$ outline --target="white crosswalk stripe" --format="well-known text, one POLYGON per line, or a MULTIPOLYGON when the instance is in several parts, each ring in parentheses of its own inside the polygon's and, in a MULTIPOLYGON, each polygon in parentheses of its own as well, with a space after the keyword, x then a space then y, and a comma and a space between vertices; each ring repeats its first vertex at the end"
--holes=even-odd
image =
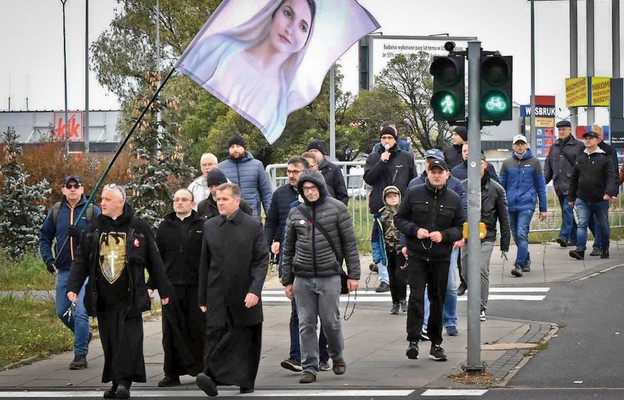
POLYGON ((428 389, 420 395, 423 397, 456 397, 481 396, 485 394, 489 390, 473 389, 428 389))
MULTIPOLYGON (((494 287, 489 289, 489 301, 541 301, 545 299, 550 287, 517 287, 494 287)), ((381 293, 377 293, 373 290, 367 291, 358 290, 357 297, 358 304, 369 303, 384 303, 391 302, 391 296, 389 292, 381 293)), ((262 291, 262 300, 264 304, 272 304, 289 303, 290 301, 286 296, 283 290, 279 289, 266 289, 262 291)), ((457 297, 459 302, 467 302, 467 295, 457 297)), ((341 301, 347 301, 347 295, 341 295, 341 301)), ((353 294, 350 298, 353 299, 353 294)))

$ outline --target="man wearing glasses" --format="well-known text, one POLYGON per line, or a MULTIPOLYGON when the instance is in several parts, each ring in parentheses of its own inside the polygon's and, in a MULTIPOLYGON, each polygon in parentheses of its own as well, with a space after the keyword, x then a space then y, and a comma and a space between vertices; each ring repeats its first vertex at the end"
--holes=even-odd
POLYGON ((173 295, 167 307, 163 308, 163 317, 162 321, 163 331, 164 369, 165 378, 158 382, 158 387, 168 387, 180 385, 179 376, 186 374, 196 376, 203 368, 203 344, 204 316, 197 305, 198 291, 199 264, 201 253, 204 218, 194 210, 195 205, 193 193, 187 189, 179 189, 173 196, 173 212, 166 215, 157 230, 156 241, 168 277, 173 287, 173 295))
POLYGON ((65 295, 69 277, 70 268, 77 249, 81 231, 85 229, 92 218, 99 216, 101 212, 99 208, 91 203, 87 207, 87 200, 84 195, 84 187, 79 176, 71 175, 64 178, 62 190, 63 197, 61 201, 55 204, 49 212, 40 230, 39 251, 50 273, 58 272, 56 282, 56 313, 61 320, 74 334, 74 359, 70 364, 70 369, 75 370, 87 368, 87 362, 88 344, 91 337, 88 317, 83 302, 85 291, 84 285, 80 291, 73 316, 64 315, 71 305, 65 295), (52 250, 52 243, 56 240, 54 254, 52 250), (82 213, 79 221, 77 217, 82 213))

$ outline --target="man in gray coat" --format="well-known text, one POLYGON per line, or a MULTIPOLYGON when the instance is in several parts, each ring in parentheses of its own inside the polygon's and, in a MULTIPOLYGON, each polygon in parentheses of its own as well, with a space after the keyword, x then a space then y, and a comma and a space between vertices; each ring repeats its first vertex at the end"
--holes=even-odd
POLYGON ((354 229, 347 207, 341 202, 328 196, 325 181, 321 173, 316 170, 305 170, 298 182, 298 189, 303 198, 304 204, 291 209, 286 225, 285 239, 283 253, 283 267, 282 284, 289 299, 295 299, 299 318, 299 326, 303 374, 300 379, 300 383, 314 383, 319 369, 318 338, 316 327, 319 316, 328 342, 328 352, 333 362, 333 371, 337 376, 346 373, 346 365, 343 355, 344 342, 340 320, 339 303, 341 288, 342 260, 346 260, 347 270, 347 287, 350 292, 357 289, 360 276, 359 258, 354 229))

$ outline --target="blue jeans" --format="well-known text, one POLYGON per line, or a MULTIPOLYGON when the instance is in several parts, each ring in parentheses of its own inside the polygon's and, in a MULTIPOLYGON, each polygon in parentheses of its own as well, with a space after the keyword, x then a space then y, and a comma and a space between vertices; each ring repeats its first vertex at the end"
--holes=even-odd
POLYGON ((69 269, 58 270, 56 285, 56 313, 59 318, 74 334, 74 351, 75 355, 86 355, 88 352, 88 342, 90 329, 88 316, 84 304, 85 288, 89 278, 85 282, 79 293, 75 311, 72 316, 71 320, 63 316, 72 304, 68 299, 66 294, 69 276, 70 272, 69 269))
POLYGON ((522 210, 520 211, 509 211, 511 232, 517 247, 517 256, 514 265, 522 267, 526 265, 530 259, 530 255, 528 251, 528 236, 532 215, 533 217, 534 210, 522 210))
POLYGON ((576 221, 574 217, 574 212, 573 207, 568 204, 568 196, 558 196, 559 201, 562 213, 562 221, 560 230, 559 234, 559 238, 571 243, 576 244, 577 236, 577 229, 578 229, 576 221))
MULTIPOLYGON (((457 279, 456 275, 457 271, 457 263, 459 255, 459 249, 453 249, 450 258, 448 278, 443 307, 442 320, 444 328, 451 326, 457 326, 457 279)), ((425 289, 424 304, 424 311, 423 326, 426 330, 430 312, 430 304, 427 289, 425 289)))
POLYGON ((590 213, 588 225, 589 230, 590 230, 594 237, 594 241, 592 249, 600 251, 602 247, 602 234, 600 228, 599 230, 599 225, 596 220, 593 213, 590 213))
POLYGON ((389 284, 389 276, 388 269, 386 265, 380 262, 381 263, 377 263, 379 280, 384 283, 389 284))
POLYGON ((609 202, 602 200, 595 202, 589 202, 585 201, 578 197, 575 204, 579 220, 577 234, 577 250, 585 252, 586 248, 587 236, 587 231, 590 221, 590 216, 593 215, 595 223, 595 231, 600 237, 600 243, 603 249, 608 249, 610 244, 610 230, 608 218, 608 214, 609 202))

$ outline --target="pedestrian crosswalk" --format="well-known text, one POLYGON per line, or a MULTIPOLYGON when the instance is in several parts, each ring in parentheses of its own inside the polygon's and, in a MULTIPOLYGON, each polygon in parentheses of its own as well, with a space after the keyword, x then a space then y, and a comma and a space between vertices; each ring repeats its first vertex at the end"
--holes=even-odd
MULTIPOLYGON (((541 301, 545 299, 551 287, 520 287, 515 286, 511 287, 490 287, 488 301, 541 301)), ((368 291, 359 289, 357 293, 357 304, 363 304, 386 303, 391 302, 391 296, 389 292, 381 293, 377 293, 372 289, 368 291)), ((282 289, 266 289, 262 291, 262 300, 264 304, 281 304, 290 302, 282 289)), ((467 301, 467 295, 457 297, 459 302, 463 302, 467 301)), ((347 301, 347 295, 341 295, 341 301, 347 301)))

